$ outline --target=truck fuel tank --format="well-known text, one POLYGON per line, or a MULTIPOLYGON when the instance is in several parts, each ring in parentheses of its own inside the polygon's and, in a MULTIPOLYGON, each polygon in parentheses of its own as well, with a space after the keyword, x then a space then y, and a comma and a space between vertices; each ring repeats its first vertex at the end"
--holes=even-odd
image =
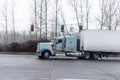
POLYGON ((81 57, 82 55, 82 53, 80 52, 72 52, 74 53, 70 52, 72 53, 66 53, 66 56, 75 57, 81 57))

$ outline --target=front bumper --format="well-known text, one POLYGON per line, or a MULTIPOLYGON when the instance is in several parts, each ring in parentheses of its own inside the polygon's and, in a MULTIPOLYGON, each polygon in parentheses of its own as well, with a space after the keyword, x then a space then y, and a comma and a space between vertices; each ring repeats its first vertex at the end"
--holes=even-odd
POLYGON ((38 56, 41 56, 41 53, 40 52, 36 52, 37 57, 38 56))

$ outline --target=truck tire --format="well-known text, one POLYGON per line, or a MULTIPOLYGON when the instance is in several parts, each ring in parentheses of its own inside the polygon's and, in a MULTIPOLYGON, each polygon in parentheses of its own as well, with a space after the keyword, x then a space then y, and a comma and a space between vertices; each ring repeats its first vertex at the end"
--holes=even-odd
POLYGON ((42 59, 42 56, 38 56, 38 59, 42 59))
POLYGON ((99 53, 93 53, 92 56, 93 59, 96 60, 100 58, 100 57, 99 53))
POLYGON ((91 53, 87 52, 84 53, 84 58, 86 59, 90 59, 91 57, 91 53))
POLYGON ((44 51, 42 57, 45 59, 49 59, 50 55, 50 52, 48 51, 44 51))

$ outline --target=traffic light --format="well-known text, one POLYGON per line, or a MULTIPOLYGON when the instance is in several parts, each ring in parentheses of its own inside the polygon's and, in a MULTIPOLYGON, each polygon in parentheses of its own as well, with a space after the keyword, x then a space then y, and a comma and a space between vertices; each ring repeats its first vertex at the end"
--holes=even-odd
POLYGON ((64 25, 61 25, 61 32, 64 32, 64 25))
POLYGON ((31 31, 34 31, 34 24, 31 24, 31 31))
POLYGON ((80 33, 83 29, 83 26, 81 25, 79 25, 79 31, 80 33))

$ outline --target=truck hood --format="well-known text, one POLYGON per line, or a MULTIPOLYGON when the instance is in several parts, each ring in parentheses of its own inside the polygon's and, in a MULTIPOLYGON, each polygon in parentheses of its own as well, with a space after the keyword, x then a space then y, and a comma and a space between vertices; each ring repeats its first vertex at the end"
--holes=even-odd
POLYGON ((48 42, 44 42, 42 43, 38 43, 40 44, 44 45, 42 44, 47 45, 52 45, 54 43, 48 42))
POLYGON ((51 50, 52 48, 52 46, 50 46, 54 43, 46 42, 44 43, 39 43, 37 46, 37 52, 38 52, 42 49, 47 49, 51 50))

